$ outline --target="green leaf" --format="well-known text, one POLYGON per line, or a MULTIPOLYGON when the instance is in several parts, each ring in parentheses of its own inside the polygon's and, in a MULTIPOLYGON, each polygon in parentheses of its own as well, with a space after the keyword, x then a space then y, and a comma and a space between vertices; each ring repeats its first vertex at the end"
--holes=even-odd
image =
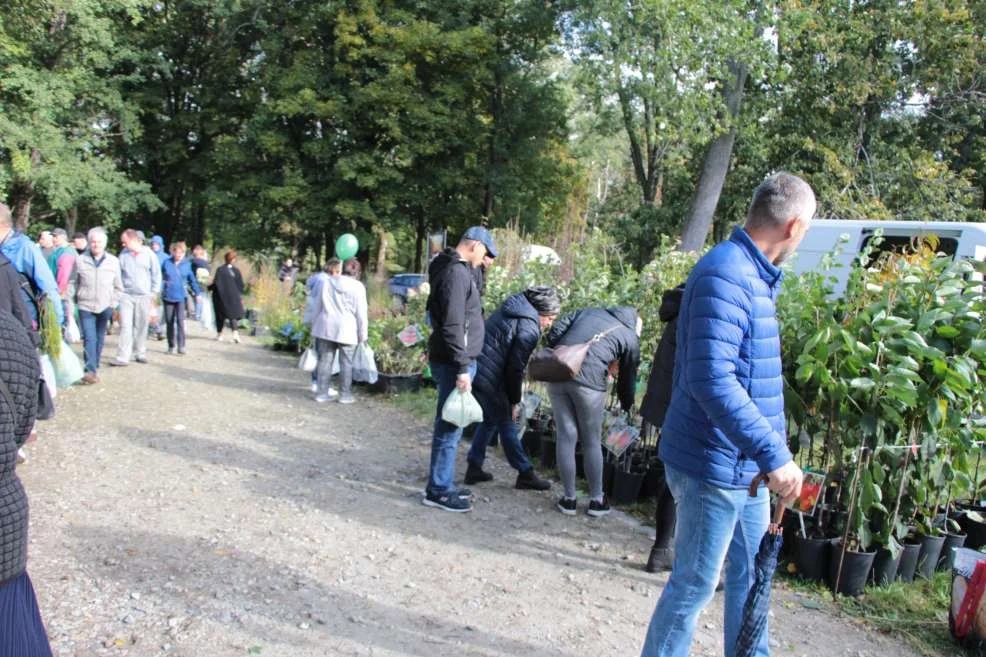
POLYGON ((960 331, 956 328, 952 326, 948 325, 944 325, 936 327, 936 334, 941 337, 948 339, 954 338, 960 335, 960 331))

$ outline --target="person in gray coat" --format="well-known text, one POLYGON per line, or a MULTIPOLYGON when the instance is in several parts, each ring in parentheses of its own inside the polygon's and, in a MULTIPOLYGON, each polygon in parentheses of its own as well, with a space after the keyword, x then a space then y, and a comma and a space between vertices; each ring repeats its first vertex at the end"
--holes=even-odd
POLYGON ((556 459, 565 494, 556 505, 564 515, 576 514, 576 476, 575 453, 576 443, 582 441, 583 460, 590 496, 590 503, 586 513, 592 517, 604 516, 611 511, 603 493, 601 440, 602 426, 610 374, 618 375, 617 393, 623 411, 630 411, 634 404, 636 379, 640 358, 639 344, 640 322, 636 309, 629 307, 612 308, 590 308, 577 311, 558 320, 548 335, 547 342, 550 347, 578 345, 593 341, 578 375, 572 380, 548 385, 556 429, 556 459))

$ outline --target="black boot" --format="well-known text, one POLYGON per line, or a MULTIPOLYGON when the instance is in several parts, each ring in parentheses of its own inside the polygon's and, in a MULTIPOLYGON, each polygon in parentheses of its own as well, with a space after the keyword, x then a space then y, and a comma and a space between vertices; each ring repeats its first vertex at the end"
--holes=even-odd
POLYGON ((533 468, 531 468, 518 474, 515 485, 515 489, 528 490, 536 490, 541 491, 550 490, 551 486, 550 482, 542 479, 538 477, 533 468))
POLYGON ((671 570, 673 562, 673 548, 658 548, 652 547, 650 553, 645 569, 648 573, 654 573, 666 570, 671 570))
POLYGON ((490 473, 482 470, 481 466, 476 465, 469 461, 464 479, 464 484, 472 485, 493 480, 493 475, 490 473))

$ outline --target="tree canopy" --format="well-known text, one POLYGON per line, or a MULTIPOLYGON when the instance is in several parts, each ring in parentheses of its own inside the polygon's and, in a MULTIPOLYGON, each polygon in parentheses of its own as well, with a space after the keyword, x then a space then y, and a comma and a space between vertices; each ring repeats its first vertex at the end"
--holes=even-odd
POLYGON ((769 172, 784 169, 806 176, 818 193, 821 215, 845 218, 983 220, 986 209, 984 84, 986 5, 976 0, 826 0, 632 1, 381 0, 10 0, 0 7, 0 189, 21 226, 135 226, 173 238, 325 258, 339 233, 354 232, 365 246, 388 245, 402 268, 421 268, 426 234, 446 228, 453 236, 471 223, 515 227, 546 242, 572 238, 587 226, 607 231, 641 267, 664 237, 685 237, 685 248, 697 248, 741 219, 752 188, 769 172))

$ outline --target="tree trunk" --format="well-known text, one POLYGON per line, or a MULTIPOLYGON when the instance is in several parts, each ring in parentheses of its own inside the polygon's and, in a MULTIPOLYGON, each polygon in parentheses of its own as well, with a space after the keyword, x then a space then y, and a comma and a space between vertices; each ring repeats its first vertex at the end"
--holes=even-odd
MULTIPOLYGON (((32 179, 15 182, 11 189, 10 198, 11 208, 15 222, 15 229, 20 232, 26 232, 30 222, 30 215, 31 207, 35 193, 35 184, 32 179)), ((30 158, 32 174, 40 162, 40 151, 36 148, 32 148, 30 158)))
POLYGON ((730 61, 729 68, 735 77, 733 85, 725 93, 727 111, 734 123, 730 130, 713 141, 705 155, 701 174, 686 224, 683 230, 680 250, 687 252, 702 249, 708 235, 729 166, 732 151, 736 137, 735 120, 739 113, 748 67, 741 63, 730 61))
POLYGON ((70 209, 66 218, 65 229, 70 241, 77 230, 78 218, 78 210, 76 206, 70 209))
POLYGON ((375 277, 376 282, 382 283, 387 277, 387 270, 386 263, 388 243, 388 236, 385 230, 378 228, 377 232, 379 240, 375 277))

